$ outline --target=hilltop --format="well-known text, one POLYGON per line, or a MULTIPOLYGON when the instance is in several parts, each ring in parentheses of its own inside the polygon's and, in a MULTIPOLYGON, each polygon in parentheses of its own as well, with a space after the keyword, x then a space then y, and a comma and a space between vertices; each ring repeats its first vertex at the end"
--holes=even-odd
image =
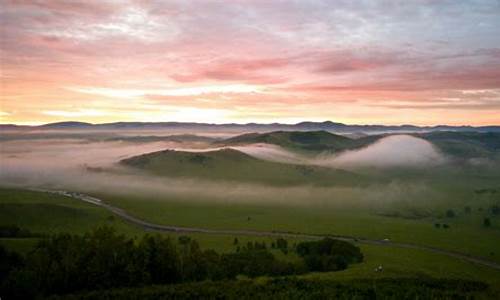
POLYGON ((123 165, 139 169, 151 174, 170 177, 191 178, 245 182, 255 182, 276 185, 294 185, 298 184, 329 185, 357 185, 366 181, 365 177, 346 171, 317 166, 310 166, 281 163, 261 160, 234 149, 223 149, 214 151, 200 152, 194 152, 167 150, 145 154, 122 160, 123 165))
POLYGON ((366 146, 377 140, 383 136, 370 136, 354 139, 324 131, 309 131, 305 132, 297 131, 278 131, 266 133, 250 133, 241 135, 220 141, 217 141, 216 144, 228 146, 243 145, 247 144, 264 143, 275 145, 292 150, 301 151, 313 151, 317 152, 322 151, 337 152, 345 150, 354 149, 366 146))

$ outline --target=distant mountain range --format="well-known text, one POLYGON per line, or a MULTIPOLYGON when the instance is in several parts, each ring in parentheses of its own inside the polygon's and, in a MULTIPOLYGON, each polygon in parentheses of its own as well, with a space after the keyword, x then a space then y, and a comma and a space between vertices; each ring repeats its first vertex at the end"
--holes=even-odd
POLYGON ((283 131, 317 131, 322 130, 340 133, 356 133, 360 132, 371 133, 394 132, 415 132, 438 131, 468 131, 491 132, 500 132, 500 126, 482 126, 478 127, 468 126, 450 126, 446 125, 430 126, 425 126, 403 125, 397 126, 375 125, 350 125, 328 121, 322 122, 302 122, 294 124, 284 124, 278 123, 260 124, 256 123, 238 124, 234 123, 222 124, 197 123, 189 122, 119 122, 99 124, 94 124, 82 122, 68 121, 35 126, 29 126, 9 124, 0 124, 0 130, 79 130, 89 129, 96 130, 126 130, 159 129, 213 131, 222 131, 247 132, 252 131, 261 132, 282 130, 283 131))

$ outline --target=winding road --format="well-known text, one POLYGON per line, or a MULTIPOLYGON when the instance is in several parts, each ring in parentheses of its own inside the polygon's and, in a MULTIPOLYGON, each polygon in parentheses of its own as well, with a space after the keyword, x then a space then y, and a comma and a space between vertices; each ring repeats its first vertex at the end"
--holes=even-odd
POLYGON ((64 195, 79 200, 94 204, 102 207, 130 223, 141 227, 145 229, 159 231, 183 233, 198 233, 228 235, 245 235, 250 236, 273 237, 295 238, 308 239, 319 239, 329 237, 341 240, 365 244, 395 247, 422 250, 445 255, 480 265, 495 269, 500 271, 500 264, 486 259, 458 252, 434 247, 419 245, 408 243, 394 242, 387 240, 381 240, 361 238, 351 236, 329 235, 319 235, 293 232, 271 231, 243 230, 216 229, 162 225, 148 222, 130 215, 124 210, 106 203, 102 200, 85 194, 65 191, 57 191, 51 190, 33 189, 33 190, 64 195))

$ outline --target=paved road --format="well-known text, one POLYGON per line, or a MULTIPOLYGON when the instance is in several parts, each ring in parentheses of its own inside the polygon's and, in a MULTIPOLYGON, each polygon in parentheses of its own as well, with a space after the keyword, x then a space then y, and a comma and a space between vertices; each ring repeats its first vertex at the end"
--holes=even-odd
POLYGON ((60 194, 100 206, 131 223, 149 230, 184 233, 198 233, 228 235, 241 235, 271 237, 298 238, 305 239, 320 239, 326 237, 330 237, 346 241, 374 245, 422 250, 445 255, 492 268, 500 271, 500 264, 486 259, 454 251, 433 247, 413 244, 371 239, 361 238, 350 236, 328 235, 319 235, 293 232, 271 231, 244 230, 216 229, 189 227, 173 226, 150 223, 132 216, 123 210, 104 202, 103 200, 83 194, 65 191, 39 190, 36 191, 41 191, 60 194))

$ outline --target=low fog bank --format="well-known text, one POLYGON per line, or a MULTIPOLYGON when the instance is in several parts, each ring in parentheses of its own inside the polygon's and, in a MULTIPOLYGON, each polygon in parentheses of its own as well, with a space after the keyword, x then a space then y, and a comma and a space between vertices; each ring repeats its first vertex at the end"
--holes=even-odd
POLYGON ((278 146, 267 144, 256 144, 234 147, 230 147, 248 154, 257 158, 277 162, 315 165, 346 169, 352 170, 362 168, 396 168, 400 167, 411 168, 420 168, 441 165, 447 161, 444 155, 439 152, 434 145, 423 139, 407 135, 394 135, 385 137, 362 149, 346 151, 336 154, 320 154, 314 157, 301 155, 287 150, 278 146))
POLYGON ((404 167, 421 168, 440 165, 446 162, 444 155, 439 152, 434 145, 423 139, 407 135, 394 135, 385 137, 366 147, 358 150, 344 152, 335 157, 320 157, 314 161, 319 164, 349 169, 366 167, 385 168, 404 167))
MULTIPOLYGON (((310 186, 276 187, 256 184, 227 182, 216 182, 191 179, 176 179, 150 176, 131 169, 119 166, 117 162, 124 158, 144 153, 171 148, 181 149, 188 146, 184 143, 160 142, 138 144, 123 142, 91 142, 79 140, 39 140, 35 141, 16 141, 0 142, 0 185, 6 187, 61 189, 84 192, 96 195, 107 194, 185 201, 214 201, 222 203, 243 203, 305 205, 319 204, 340 205, 355 205, 361 203, 365 205, 376 205, 404 199, 432 198, 435 193, 416 183, 395 183, 362 187, 316 187, 310 186)), ((255 145, 248 147, 246 151, 262 158, 288 160, 303 159, 297 156, 282 152, 281 148, 255 145), (256 154, 262 149, 266 149, 265 154, 256 154)))

